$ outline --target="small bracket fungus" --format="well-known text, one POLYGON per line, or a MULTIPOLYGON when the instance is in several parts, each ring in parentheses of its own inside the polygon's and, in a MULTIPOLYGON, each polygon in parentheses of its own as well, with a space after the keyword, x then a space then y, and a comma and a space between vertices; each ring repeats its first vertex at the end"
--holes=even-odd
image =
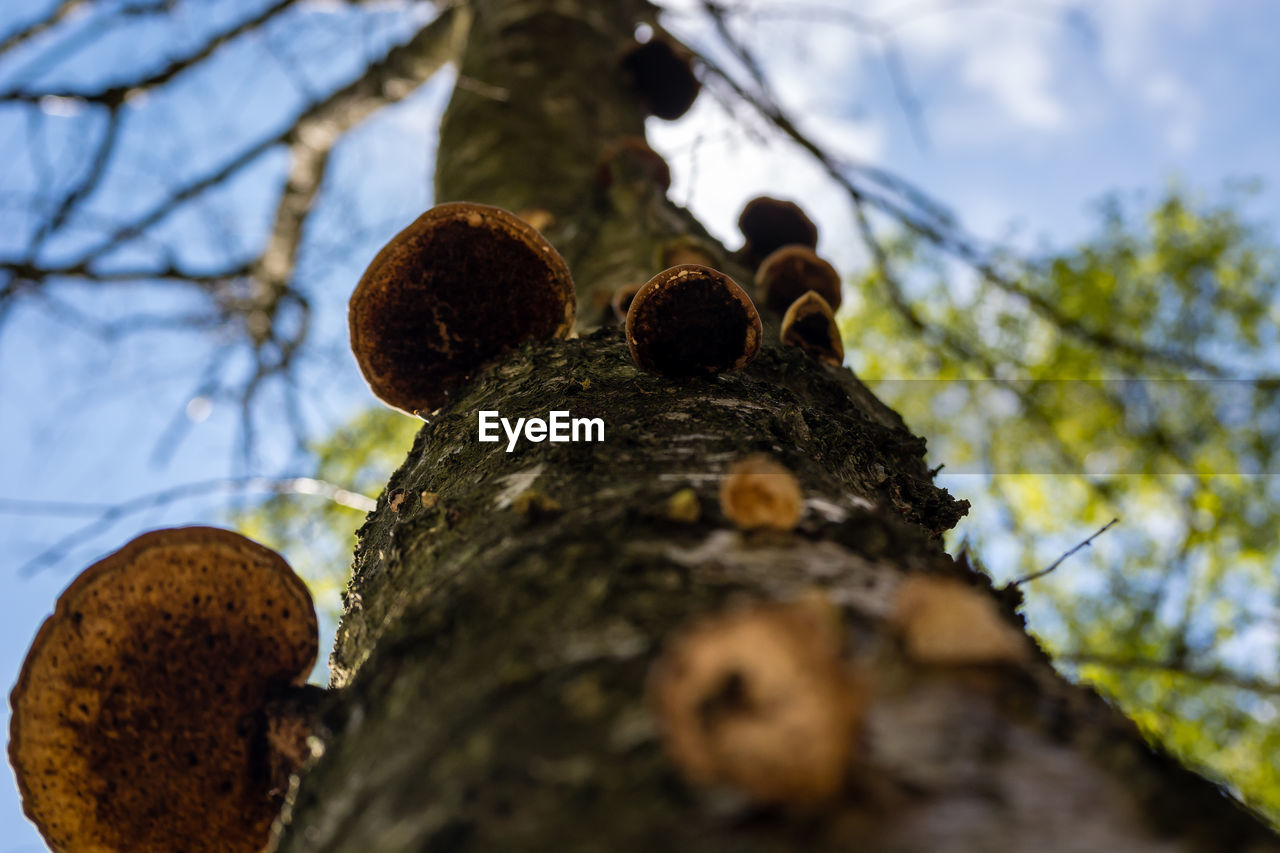
POLYGON ((432 411, 445 403, 449 391, 465 382, 485 364, 528 339, 568 336, 577 310, 574 285, 563 259, 535 228, 503 209, 471 203, 447 203, 430 209, 388 243, 373 260, 356 287, 348 307, 352 351, 374 394, 391 406, 412 413, 432 411))
POLYGON ((606 189, 612 186, 616 171, 629 170, 638 177, 654 185, 664 194, 670 189, 671 177, 669 166, 661 156, 649 146, 644 138, 637 136, 627 136, 616 139, 604 147, 597 162, 596 179, 599 186, 606 189))
POLYGON ((734 786, 755 801, 802 808, 820 805, 841 792, 854 755, 866 704, 866 686, 844 658, 840 614, 825 598, 815 597, 793 603, 763 605, 701 619, 670 642, 651 672, 650 690, 669 756, 693 784, 734 786))
POLYGON ((908 656, 919 663, 952 666, 975 664, 1015 663, 1026 659, 1029 651, 1026 637, 1001 617, 994 599, 958 579, 919 574, 912 574, 903 579, 898 587, 889 624, 901 638, 908 656))
POLYGON ((777 249, 765 258, 756 272, 756 283, 758 296, 765 305, 780 314, 808 291, 814 291, 828 303, 833 311, 840 307, 842 299, 840 276, 836 270, 807 246, 789 245, 777 249))
POLYGON ((720 252, 711 246, 708 242, 692 236, 682 235, 665 243, 660 247, 658 261, 661 269, 686 264, 698 264, 713 268, 720 266, 720 252))
POLYGON ((790 471, 765 455, 752 455, 735 462, 722 479, 720 487, 720 502, 723 513, 737 526, 744 529, 764 528, 787 531, 796 528, 803 510, 803 496, 798 481, 790 471))
POLYGON ((272 799, 269 705, 305 681, 317 656, 317 625, 307 587, 277 554, 231 531, 192 527, 146 533, 81 573, 59 597, 55 610, 38 631, 11 696, 13 712, 9 750, 26 811, 54 851, 98 851, 102 853, 257 853, 265 845, 280 803, 272 799))
POLYGON ((750 265, 755 267, 774 251, 786 245, 800 245, 812 248, 816 247, 818 236, 817 227, 795 202, 765 196, 752 199, 744 207, 738 221, 739 228, 746 241, 742 252, 750 265))
POLYGON ((691 108, 702 86, 694 73, 691 53, 664 35, 656 35, 647 42, 630 45, 624 50, 620 63, 622 69, 639 95, 649 113, 663 120, 677 120, 691 108))
POLYGON ((625 323, 630 305, 643 285, 631 284, 618 288, 611 297, 610 304, 613 314, 619 323, 625 323))
POLYGON ((633 359, 642 370, 669 377, 708 375, 744 367, 756 356, 761 342, 762 328, 760 318, 750 298, 729 276, 705 266, 689 264, 670 268, 656 275, 637 292, 630 305, 626 320, 626 335, 633 359))
POLYGON ((701 516, 701 505, 696 491, 690 487, 686 487, 671 495, 667 500, 665 506, 665 514, 668 519, 681 523, 690 524, 698 522, 701 516))
POLYGON ((798 347, 825 363, 837 366, 843 364, 844 348, 831 306, 824 298, 814 291, 809 291, 794 301, 785 314, 781 325, 780 339, 784 345, 798 347))

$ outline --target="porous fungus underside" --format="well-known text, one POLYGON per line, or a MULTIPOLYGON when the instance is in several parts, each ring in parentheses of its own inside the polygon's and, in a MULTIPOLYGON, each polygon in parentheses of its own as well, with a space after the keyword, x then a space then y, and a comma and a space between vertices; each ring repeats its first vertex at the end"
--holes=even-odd
POLYGON ((750 300, 737 284, 724 274, 698 265, 685 265, 669 269, 656 276, 635 295, 628 311, 626 329, 634 360, 642 369, 669 377, 683 377, 705 375, 743 367, 755 355, 760 343, 760 321, 750 300))
POLYGON ((575 300, 572 280, 561 258, 532 226, 497 208, 460 203, 434 207, 394 238, 374 259, 351 297, 349 316, 352 349, 375 394, 392 405, 410 412, 434 410, 446 401, 448 391, 464 383, 480 367, 525 340, 566 334, 573 323, 575 300))
POLYGON ((210 528, 184 528, 146 534, 84 572, 67 589, 38 633, 14 690, 10 758, 16 769, 25 809, 55 850, 213 852, 261 850, 280 805, 271 796, 263 707, 272 692, 304 681, 318 651, 315 617, 307 589, 276 554, 234 533, 210 528))

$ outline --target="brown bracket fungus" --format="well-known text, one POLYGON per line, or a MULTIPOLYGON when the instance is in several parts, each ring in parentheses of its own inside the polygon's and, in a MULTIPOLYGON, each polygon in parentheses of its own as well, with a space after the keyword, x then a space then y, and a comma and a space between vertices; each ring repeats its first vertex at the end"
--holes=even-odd
POLYGON ((663 120, 676 120, 690 110, 702 86, 693 71, 692 56, 688 50, 662 35, 656 35, 648 41, 631 45, 625 50, 620 62, 621 68, 639 95, 649 113, 663 120))
POLYGON ((842 301, 841 284, 839 274, 828 262, 821 258, 809 247, 800 245, 789 245, 780 248, 769 254, 762 262, 756 273, 757 294, 764 304, 779 314, 784 313, 790 305, 809 291, 814 291, 828 303, 833 311, 839 308, 842 301))
POLYGON ((794 603, 761 605, 701 619, 670 642, 650 674, 650 691, 667 753, 691 782, 703 785, 725 785, 738 789, 755 801, 803 808, 821 805, 842 790, 855 754, 867 700, 866 684, 844 658, 839 612, 826 599, 815 596, 794 603))
POLYGON ((355 289, 349 304, 349 327, 353 353, 374 394, 389 405, 411 413, 432 411, 444 404, 449 391, 471 378, 482 366, 528 339, 568 336, 577 310, 574 285, 563 259, 536 229, 503 209, 460 201, 433 207, 393 238, 374 258, 355 289))
POLYGON ((745 259, 754 269, 769 255, 781 247, 789 245, 801 245, 812 249, 816 247, 818 236, 817 227, 796 203, 767 196, 763 196, 752 199, 745 205, 739 217, 738 226, 746 241, 742 251, 745 259))
POLYGON ((670 377, 704 376, 744 367, 756 356, 761 342, 762 325, 754 305, 747 294, 729 276, 705 266, 686 264, 667 269, 650 279, 634 296, 626 317, 626 335, 633 359, 638 367, 648 372, 670 377))
POLYGON ((304 683, 315 661, 318 641, 315 613, 306 587, 279 555, 231 531, 194 526, 146 533, 84 571, 69 585, 38 632, 11 695, 12 715, 9 751, 26 811, 54 851, 109 853, 255 853, 265 846, 280 803, 272 798, 269 706, 304 683))
POLYGON ((596 180, 599 186, 606 189, 612 186, 616 172, 626 170, 657 187, 664 194, 671 188, 671 170, 664 159, 650 147, 644 138, 637 136, 627 136, 618 138, 604 147, 597 162, 596 171, 596 180))
POLYGON ((618 288, 611 297, 610 304, 613 314, 619 323, 625 323, 632 302, 643 285, 631 284, 618 288))
POLYGON ((803 509, 803 495, 797 480, 790 471, 767 456, 758 454, 740 459, 732 465, 721 481, 720 490, 720 502, 723 513, 738 527, 745 529, 793 530, 799 522, 803 509))
POLYGON ((779 337, 784 345, 798 347, 825 363, 837 366, 843 364, 844 352, 843 343, 831 307, 825 299, 814 291, 809 291, 794 301, 784 315, 779 337))
POLYGON ((720 252, 714 248, 706 241, 690 235, 681 235, 665 243, 659 248, 658 257, 659 265, 662 269, 685 264, 698 264, 718 269, 721 262, 720 252))
POLYGON ((908 656, 919 663, 946 666, 1017 663, 1028 658, 1027 637, 1002 617, 993 598, 959 579, 919 574, 912 574, 903 579, 897 590, 889 624, 902 640, 908 656))

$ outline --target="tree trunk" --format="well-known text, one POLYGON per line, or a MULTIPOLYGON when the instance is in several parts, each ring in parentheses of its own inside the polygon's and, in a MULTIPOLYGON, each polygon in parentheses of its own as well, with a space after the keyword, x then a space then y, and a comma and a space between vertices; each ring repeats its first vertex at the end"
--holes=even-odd
MULTIPOLYGON (((707 379, 677 381, 638 372, 616 325, 592 330, 612 289, 651 277, 664 242, 684 234, 709 239, 693 219, 624 165, 606 191, 596 181, 596 156, 612 138, 642 133, 642 110, 616 69, 619 50, 651 12, 641 0, 475 0, 457 88, 443 123, 438 160, 438 201, 462 198, 554 216, 546 232, 568 261, 579 287, 580 338, 527 344, 481 375, 426 425, 362 530, 332 664, 334 693, 323 721, 327 745, 304 774, 283 819, 280 851, 608 850, 1203 851, 1280 850, 1268 828, 1214 786, 1146 746, 1135 728, 1093 693, 1062 681, 1041 654, 1003 666, 929 666, 910 659, 887 623, 896 588, 912 572, 960 578, 997 604, 1002 618, 1022 630, 1015 600, 942 551, 939 538, 966 508, 932 484, 923 444, 846 369, 830 367, 775 343, 777 317, 767 319, 766 347, 748 369, 707 379), (799 599, 816 590, 837 606, 848 666, 859 670, 866 709, 837 794, 817 804, 773 808, 739 789, 694 786, 666 750, 650 697, 653 662, 686 625, 747 602, 799 599), (801 526, 793 533, 740 533, 718 507, 717 490, 727 465, 752 452, 766 452, 797 474, 807 501, 801 526), (603 443, 503 445, 477 442, 477 412, 483 408, 514 418, 561 410, 606 421, 603 443), (666 501, 685 487, 697 492, 699 517, 673 518, 666 501)), ((745 284, 748 276, 720 247, 726 271, 745 284)))

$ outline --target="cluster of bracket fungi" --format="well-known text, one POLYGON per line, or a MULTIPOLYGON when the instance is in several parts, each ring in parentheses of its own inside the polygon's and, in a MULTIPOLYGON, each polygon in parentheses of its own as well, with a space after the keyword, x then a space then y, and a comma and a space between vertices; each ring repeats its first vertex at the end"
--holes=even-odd
MULTIPOLYGON (((12 696, 10 753, 26 810, 55 850, 254 851, 264 845, 290 774, 309 754, 302 688, 317 656, 316 617, 305 586, 277 554, 231 531, 194 527, 149 532, 87 569, 67 588, 33 643, 12 696)), ((470 202, 434 206, 393 239, 371 262, 351 296, 349 318, 352 350, 375 395, 390 405, 412 413, 433 411, 481 369, 527 339, 566 337, 574 327, 575 287, 564 261, 535 228, 506 210, 470 202)), ((630 352, 639 369, 669 377, 705 376, 746 366, 761 348, 762 323, 751 297, 727 274, 700 263, 711 254, 693 239, 667 246, 662 259, 677 261, 628 295, 624 318, 630 352)), ((835 364, 841 359, 830 306, 839 304, 839 277, 811 252, 817 231, 794 204, 759 198, 743 211, 744 255, 762 254, 756 285, 763 304, 786 313, 781 339, 835 364), (782 244, 771 229, 804 242, 782 244)), ((726 474, 720 497, 725 516, 742 528, 794 529, 803 505, 795 477, 769 460, 750 457, 726 474)))
MULTIPOLYGON (((27 813, 54 851, 248 853, 264 849, 291 775, 312 753, 309 722, 318 689, 305 686, 317 654, 316 616, 306 586, 279 555, 231 531, 191 526, 146 533, 87 569, 70 584, 37 634, 12 693, 10 756, 27 813)), ((432 412, 486 366, 526 340, 568 337, 576 315, 575 286, 565 262, 534 225, 498 207, 451 202, 429 209, 378 253, 356 286, 348 307, 352 350, 375 396, 411 414, 432 412)), ((860 717, 860 684, 846 668, 831 607, 803 601, 713 617, 678 638, 656 668, 656 701, 669 753, 692 781, 730 783, 764 800, 821 799, 839 787, 844 760, 860 717), (702 715, 734 671, 740 690, 775 696, 775 719, 724 717, 720 729, 708 729, 702 715), (774 652, 743 659, 743 638, 758 638, 774 652), (804 737, 800 750, 773 736, 781 728, 804 737)), ((682 237, 662 248, 661 271, 644 284, 617 291, 612 301, 638 369, 668 377, 705 376, 745 367, 760 350, 763 325, 751 296, 716 265, 719 250, 682 237)), ((782 316, 781 342, 839 366, 844 356, 832 312, 841 304, 837 272, 815 254, 817 227, 791 202, 763 197, 749 202, 738 221, 746 242, 735 258, 755 272, 755 292, 764 305, 782 316)), ((970 660, 1016 657, 1020 640, 999 627, 986 599, 924 583, 913 587, 897 628, 921 658, 939 654, 963 660, 972 625, 948 632, 946 619, 915 617, 962 603, 968 619, 993 626, 970 660)), ((720 502, 724 517, 743 530, 791 531, 801 519, 804 498, 793 474, 766 457, 743 458, 722 477, 720 502)), ((700 88, 687 51, 661 34, 622 53, 619 63, 648 111, 662 118, 676 118, 690 107, 700 88)), ((638 138, 618 141, 603 154, 597 179, 607 185, 617 157, 629 157, 644 177, 665 192, 671 176, 662 158, 638 138)), ((687 488, 672 498, 671 517, 697 521, 698 495, 687 488)))
MULTIPOLYGON (((481 369, 526 340, 569 336, 576 314, 575 286, 566 263, 532 223, 499 208, 464 201, 437 205, 393 238, 371 263, 350 298, 349 321, 352 351, 374 394, 390 406, 411 413, 430 413, 481 369)), ((717 251, 693 238, 679 238, 662 249, 662 270, 645 283, 621 288, 612 296, 612 311, 623 324, 634 363, 644 371, 670 377, 704 376, 745 367, 761 346, 762 324, 752 297, 716 265, 717 251)), ((839 275, 815 253, 817 227, 794 202, 761 196, 745 205, 738 224, 746 240, 736 259, 754 271, 758 298, 782 317, 781 340, 835 366, 843 361, 843 349, 833 315, 841 300, 839 275)), ((647 111, 663 119, 677 118, 690 108, 700 89, 688 51, 662 34, 623 50, 620 63, 647 111)), ((641 137, 624 137, 607 144, 596 165, 596 182, 607 189, 620 158, 663 194, 670 187, 670 171, 664 160, 641 137)))
MULTIPOLYGON (((465 201, 436 205, 391 240, 377 255, 356 286, 348 307, 352 351, 374 394, 390 406, 415 414, 432 412, 484 367, 526 340, 566 337, 573 328, 576 309, 575 286, 564 260, 534 226, 500 208, 465 201)), ((649 373, 671 377, 707 376, 744 367, 759 353, 763 328, 754 300, 729 275, 710 266, 711 251, 686 238, 664 249, 663 261, 676 261, 640 286, 622 288, 613 296, 613 309, 624 326, 635 366, 649 373)), ((843 350, 833 313, 840 303, 840 279, 833 267, 815 254, 817 228, 794 203, 761 196, 746 205, 739 222, 746 239, 740 259, 760 258, 754 284, 762 303, 782 315, 781 340, 835 366, 843 361, 843 350)))

